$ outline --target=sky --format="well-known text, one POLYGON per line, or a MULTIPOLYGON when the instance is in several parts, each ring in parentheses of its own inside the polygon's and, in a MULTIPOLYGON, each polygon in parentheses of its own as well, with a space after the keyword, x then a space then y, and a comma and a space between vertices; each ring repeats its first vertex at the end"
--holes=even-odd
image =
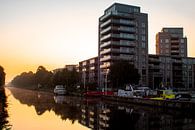
POLYGON ((188 56, 195 57, 194 45, 195 41, 195 27, 194 23, 195 17, 195 12, 194 8, 195 2, 194 0, 95 0, 21 0, 0 0, 0 65, 4 67, 6 74, 6 81, 10 81, 15 76, 26 71, 31 71, 35 72, 39 65, 43 65, 49 70, 63 67, 67 64, 78 64, 78 62, 98 55, 98 18, 103 14, 105 9, 115 2, 132 5, 139 6, 141 7, 141 12, 148 13, 149 31, 149 54, 155 54, 155 35, 164 27, 184 27, 184 34, 188 39, 188 56))

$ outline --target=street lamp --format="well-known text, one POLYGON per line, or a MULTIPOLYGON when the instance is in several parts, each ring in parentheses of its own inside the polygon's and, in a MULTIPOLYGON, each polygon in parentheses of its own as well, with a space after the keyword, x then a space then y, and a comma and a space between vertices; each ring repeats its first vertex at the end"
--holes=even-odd
POLYGON ((84 74, 83 72, 84 84, 84 91, 85 89, 85 84, 86 80, 85 82, 86 78, 86 68, 84 68, 83 70, 84 74))
POLYGON ((106 66, 106 71, 105 84, 105 95, 107 95, 107 87, 108 79, 108 75, 109 69, 107 67, 107 63, 106 66))

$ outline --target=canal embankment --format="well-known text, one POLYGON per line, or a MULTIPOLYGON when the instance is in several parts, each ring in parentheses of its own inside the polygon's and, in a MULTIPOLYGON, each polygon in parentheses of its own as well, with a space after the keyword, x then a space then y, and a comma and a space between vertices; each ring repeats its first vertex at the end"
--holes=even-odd
POLYGON ((111 96, 104 96, 103 95, 102 100, 113 101, 113 102, 128 103, 142 105, 144 105, 156 107, 166 108, 181 109, 195 109, 195 102, 190 101, 186 101, 170 100, 158 100, 143 98, 135 98, 127 97, 111 96))

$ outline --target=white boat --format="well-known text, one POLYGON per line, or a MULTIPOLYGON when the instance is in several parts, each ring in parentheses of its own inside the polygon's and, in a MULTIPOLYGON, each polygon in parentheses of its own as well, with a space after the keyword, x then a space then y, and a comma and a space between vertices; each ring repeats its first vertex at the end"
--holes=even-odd
POLYGON ((66 90, 64 86, 62 85, 56 85, 54 89, 54 94, 61 95, 62 95, 66 94, 66 90))

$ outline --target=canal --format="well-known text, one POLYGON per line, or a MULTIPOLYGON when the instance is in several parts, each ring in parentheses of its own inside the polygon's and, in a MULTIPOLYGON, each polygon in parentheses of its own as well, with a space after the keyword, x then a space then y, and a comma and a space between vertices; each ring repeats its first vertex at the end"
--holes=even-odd
POLYGON ((20 130, 92 130, 157 130, 195 130, 195 111, 190 111, 171 109, 167 109, 163 108, 142 106, 130 104, 123 104, 115 102, 102 101, 100 98, 86 98, 66 96, 56 96, 51 93, 43 92, 32 91, 19 88, 13 88, 9 87, 5 89, 5 95, 7 96, 6 105, 5 104, 6 110, 4 113, 6 117, 2 116, 3 111, 1 111, 0 120, 5 120, 6 124, 3 129, 20 130))

